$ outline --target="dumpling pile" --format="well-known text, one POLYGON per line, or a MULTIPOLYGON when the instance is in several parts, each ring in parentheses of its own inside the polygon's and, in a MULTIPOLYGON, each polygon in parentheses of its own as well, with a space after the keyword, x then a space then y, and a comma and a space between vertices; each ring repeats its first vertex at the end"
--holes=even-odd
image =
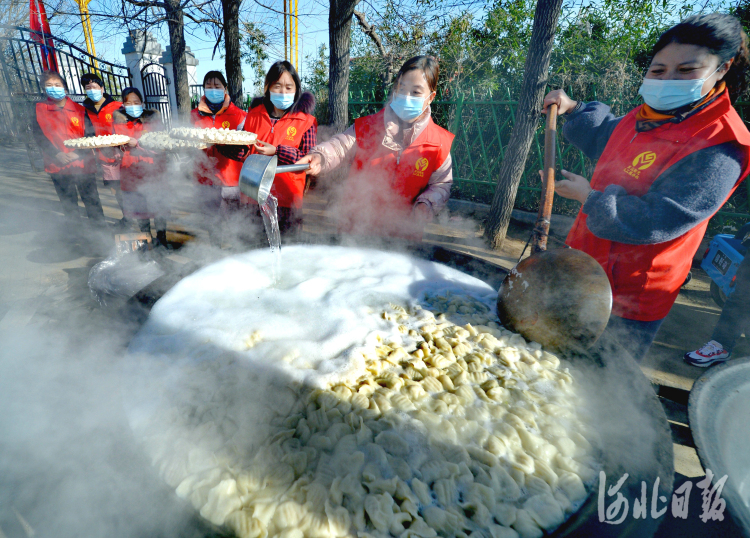
MULTIPOLYGON (((248 452, 242 445, 242 413, 232 414, 218 396, 201 392, 206 401, 191 397, 150 424, 146 446, 164 478, 210 522, 229 527, 239 538, 291 538, 360 537, 434 538, 440 536, 511 538, 539 538, 556 528, 583 503, 597 472, 595 433, 585 422, 574 378, 555 355, 501 327, 487 306, 471 297, 448 294, 426 298, 425 307, 391 304, 381 311, 381 318, 394 326, 407 344, 385 341, 360 351, 365 370, 352 382, 333 382, 323 389, 295 382, 277 390, 283 404, 275 403, 264 440, 248 452), (459 325, 447 319, 445 313, 485 323, 459 325)), ((219 361, 203 361, 187 377, 195 380, 212 371, 228 386, 234 378, 219 361)), ((242 345, 249 350, 264 343, 263 333, 251 330, 242 345)), ((299 360, 295 355, 281 361, 299 360)))
POLYGON ((209 146, 203 143, 188 140, 184 140, 173 138, 166 131, 159 131, 155 132, 147 132, 142 134, 139 140, 139 144, 144 148, 156 151, 177 151, 185 149, 205 149, 209 146))
POLYGON ((256 141, 257 137, 254 133, 223 128, 208 128, 204 129, 179 127, 181 128, 175 128, 170 131, 170 136, 180 139, 189 140, 196 140, 212 144, 224 144, 247 145, 252 144, 256 141))
POLYGON ((115 134, 111 135, 104 135, 92 137, 84 137, 76 139, 70 139, 63 142, 66 147, 78 149, 87 149, 105 147, 110 147, 123 145, 128 143, 130 137, 124 135, 115 134))

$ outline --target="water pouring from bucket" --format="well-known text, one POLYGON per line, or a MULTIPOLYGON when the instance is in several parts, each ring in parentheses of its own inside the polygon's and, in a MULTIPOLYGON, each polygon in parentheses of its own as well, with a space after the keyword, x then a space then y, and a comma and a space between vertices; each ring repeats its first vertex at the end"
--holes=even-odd
POLYGON ((280 235, 277 211, 277 200, 271 193, 271 188, 276 175, 281 173, 306 171, 310 164, 301 164, 278 166, 278 160, 276 155, 271 156, 252 154, 245 161, 241 170, 239 180, 240 191, 245 195, 257 201, 260 207, 271 251, 276 257, 274 281, 276 281, 280 272, 280 235))

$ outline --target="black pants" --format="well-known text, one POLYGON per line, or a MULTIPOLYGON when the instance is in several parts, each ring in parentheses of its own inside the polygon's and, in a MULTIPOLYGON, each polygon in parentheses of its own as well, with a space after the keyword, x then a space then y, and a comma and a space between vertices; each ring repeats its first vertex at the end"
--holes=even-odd
MULTIPOLYGON (((167 218, 154 217, 154 226, 157 232, 166 232, 167 226, 167 218)), ((137 219, 138 226, 141 232, 150 233, 151 229, 150 219, 137 219)))
POLYGON ((61 174, 50 174, 52 180, 61 203, 64 213, 69 220, 76 221, 80 218, 78 207, 78 199, 79 195, 84 204, 89 220, 98 224, 103 225, 105 221, 94 174, 81 174, 77 175, 61 174))
POLYGON ((636 361, 640 362, 648 351, 664 319, 647 322, 627 319, 613 315, 610 318, 605 330, 606 336, 612 338, 618 342, 636 361))
POLYGON ((726 349, 731 352, 737 339, 743 332, 750 338, 750 249, 737 270, 734 290, 725 303, 718 323, 712 335, 712 339, 720 343, 726 349))

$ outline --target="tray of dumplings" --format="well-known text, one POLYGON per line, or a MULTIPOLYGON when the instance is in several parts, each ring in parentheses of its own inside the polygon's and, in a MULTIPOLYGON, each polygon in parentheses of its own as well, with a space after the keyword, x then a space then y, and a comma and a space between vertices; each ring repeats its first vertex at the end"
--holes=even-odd
POLYGON ((77 149, 96 149, 100 148, 121 146, 128 143, 130 137, 124 135, 114 134, 112 135, 105 135, 90 137, 85 137, 74 139, 68 139, 63 142, 66 147, 77 149))
POLYGON ((181 128, 175 128, 170 131, 170 137, 178 139, 192 141, 198 141, 210 144, 231 145, 247 145, 254 144, 258 136, 254 133, 224 128, 204 128, 206 129, 179 127, 181 128))
POLYGON ((169 133, 162 131, 157 132, 151 132, 143 133, 139 140, 139 144, 144 148, 154 151, 162 151, 177 152, 194 149, 207 149, 209 145, 199 141, 178 139, 171 137, 169 133))

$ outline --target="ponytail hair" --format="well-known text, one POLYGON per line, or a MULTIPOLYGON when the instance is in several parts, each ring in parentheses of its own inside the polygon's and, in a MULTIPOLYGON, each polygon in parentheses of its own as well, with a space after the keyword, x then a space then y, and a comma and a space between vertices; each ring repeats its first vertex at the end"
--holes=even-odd
POLYGON ((733 59, 734 61, 723 78, 726 84, 730 97, 733 102, 742 94, 747 86, 747 72, 750 65, 750 52, 748 48, 748 37, 737 18, 728 14, 716 13, 701 15, 692 15, 663 33, 654 46, 652 52, 653 56, 671 43, 675 43, 700 46, 708 49, 710 53, 719 57, 720 66, 733 59))

